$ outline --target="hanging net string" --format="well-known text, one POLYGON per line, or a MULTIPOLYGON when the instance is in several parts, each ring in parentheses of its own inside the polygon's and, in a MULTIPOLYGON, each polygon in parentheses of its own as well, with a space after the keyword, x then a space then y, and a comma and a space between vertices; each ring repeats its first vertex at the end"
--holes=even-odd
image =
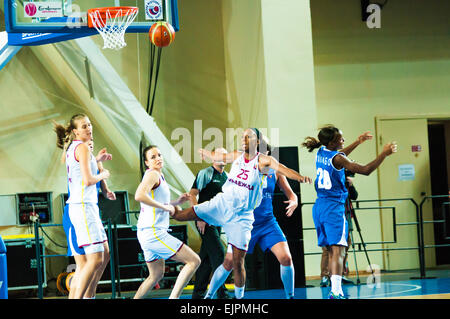
POLYGON ((110 49, 118 50, 126 46, 124 38, 126 30, 136 17, 138 13, 138 7, 120 7, 114 8, 104 8, 90 9, 88 12, 92 26, 100 33, 104 41, 103 49, 109 48, 110 49))

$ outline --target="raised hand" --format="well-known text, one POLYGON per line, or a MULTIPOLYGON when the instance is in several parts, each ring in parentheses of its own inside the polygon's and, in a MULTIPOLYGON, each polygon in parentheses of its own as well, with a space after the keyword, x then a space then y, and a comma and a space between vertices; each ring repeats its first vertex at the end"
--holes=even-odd
POLYGON ((112 159, 112 155, 108 153, 107 152, 106 148, 102 148, 98 153, 96 157, 97 162, 101 162, 105 161, 110 160, 112 159))
POLYGON ((392 154, 397 152, 397 145, 395 141, 384 145, 383 149, 383 153, 384 153, 388 156, 392 154))
POLYGON ((369 132, 365 132, 359 136, 358 139, 359 143, 362 143, 373 138, 373 135, 369 132))

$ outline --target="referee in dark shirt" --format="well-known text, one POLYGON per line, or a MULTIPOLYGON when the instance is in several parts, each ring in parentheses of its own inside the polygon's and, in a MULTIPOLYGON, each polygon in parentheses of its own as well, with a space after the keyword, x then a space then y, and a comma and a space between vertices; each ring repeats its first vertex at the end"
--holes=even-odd
MULTIPOLYGON (((202 239, 199 255, 201 259, 201 263, 195 274, 194 291, 193 289, 192 299, 200 299, 204 298, 210 278, 211 273, 222 264, 224 257, 224 247, 221 242, 220 238, 221 228, 215 226, 209 225, 203 221, 196 221, 196 226, 202 239)), ((214 162, 212 166, 206 168, 198 172, 190 192, 193 203, 193 205, 197 204, 197 194, 198 196, 198 204, 207 201, 214 197, 217 193, 222 192, 222 187, 227 179, 227 175, 224 169, 226 163, 218 162, 214 162)), ((224 284, 217 292, 218 299, 229 299, 228 292, 224 284)), ((220 148, 215 150, 216 153, 227 153, 226 149, 220 148)))

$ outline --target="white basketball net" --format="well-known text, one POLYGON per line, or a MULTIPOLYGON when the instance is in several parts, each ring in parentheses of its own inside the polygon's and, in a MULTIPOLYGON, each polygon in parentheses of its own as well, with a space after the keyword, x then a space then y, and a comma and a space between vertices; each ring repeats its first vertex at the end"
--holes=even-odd
POLYGON ((95 10, 89 13, 92 23, 95 28, 100 34, 104 40, 104 44, 103 49, 109 48, 110 49, 118 50, 126 46, 124 38, 125 32, 129 25, 133 22, 136 17, 138 12, 138 8, 134 8, 130 9, 119 9, 114 13, 110 13, 110 10, 106 11, 106 16, 102 17, 99 11, 95 10))

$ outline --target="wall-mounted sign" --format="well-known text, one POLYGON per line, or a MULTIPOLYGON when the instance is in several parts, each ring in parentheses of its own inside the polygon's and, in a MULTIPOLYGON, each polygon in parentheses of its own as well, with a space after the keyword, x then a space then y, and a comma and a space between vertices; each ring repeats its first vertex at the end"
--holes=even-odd
POLYGON ((422 148, 421 145, 412 145, 411 148, 412 152, 421 152, 422 148))
POLYGON ((414 180, 415 178, 415 168, 413 164, 403 164, 398 166, 398 173, 399 175, 398 180, 401 181, 407 181, 414 180))

